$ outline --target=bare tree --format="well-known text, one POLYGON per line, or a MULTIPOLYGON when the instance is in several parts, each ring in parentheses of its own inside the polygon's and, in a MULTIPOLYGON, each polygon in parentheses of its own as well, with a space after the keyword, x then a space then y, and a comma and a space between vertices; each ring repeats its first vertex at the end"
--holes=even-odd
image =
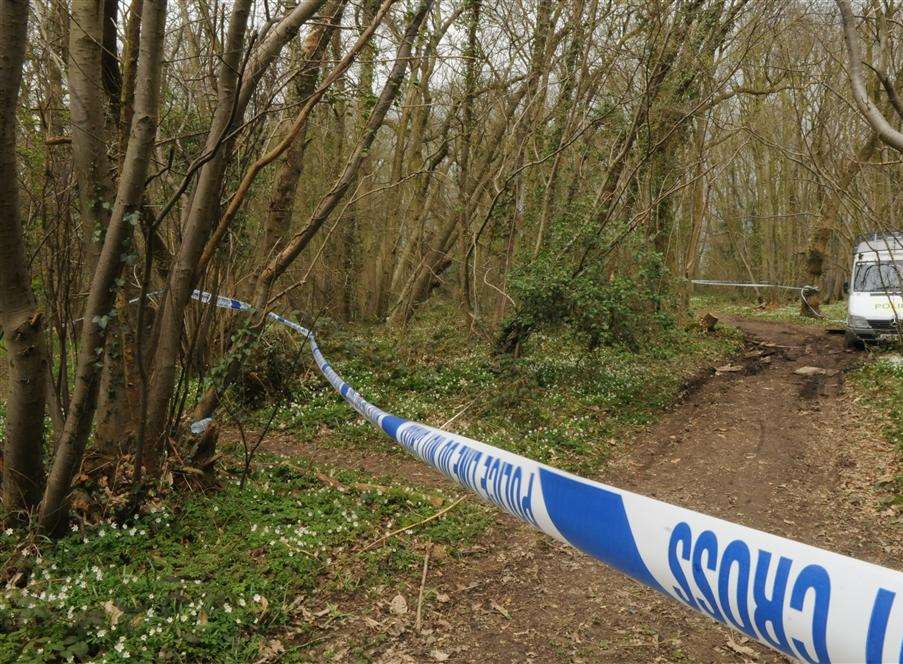
MULTIPOLYGON (((903 133, 896 129, 872 100, 868 92, 864 78, 860 48, 860 41, 856 29, 855 21, 849 0, 836 0, 842 24, 846 49, 849 78, 855 102, 860 112, 885 144, 903 153, 903 133)), ((898 114, 903 111, 892 85, 887 85, 887 91, 898 114)), ((882 80, 887 81, 886 77, 882 80)))

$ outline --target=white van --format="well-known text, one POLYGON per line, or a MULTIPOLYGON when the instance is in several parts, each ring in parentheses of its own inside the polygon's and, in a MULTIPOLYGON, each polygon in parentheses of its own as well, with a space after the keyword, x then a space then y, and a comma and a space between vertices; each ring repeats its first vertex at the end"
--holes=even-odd
POLYGON ((872 234, 858 238, 855 244, 850 284, 845 284, 849 292, 846 329, 846 340, 848 345, 857 345, 866 341, 898 340, 903 329, 903 242, 903 232, 872 234))

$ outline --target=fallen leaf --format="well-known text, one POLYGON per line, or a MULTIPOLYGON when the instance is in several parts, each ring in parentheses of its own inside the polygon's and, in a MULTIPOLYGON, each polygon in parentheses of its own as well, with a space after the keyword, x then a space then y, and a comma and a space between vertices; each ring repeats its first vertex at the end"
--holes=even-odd
POLYGON ((729 364, 716 368, 716 373, 727 373, 742 372, 744 369, 744 367, 740 365, 733 365, 729 364))
POLYGON ((836 369, 829 369, 812 366, 804 366, 794 370, 793 373, 798 375, 807 376, 823 375, 830 376, 836 375, 839 371, 836 369))
POLYGON ((439 593, 436 597, 436 600, 441 603, 445 603, 449 602, 450 598, 448 594, 443 593, 439 593))
POLYGON ((382 625, 378 621, 368 616, 362 616, 362 619, 365 624, 372 629, 377 629, 382 625))
POLYGON ((758 655, 752 648, 736 643, 733 639, 729 637, 727 641, 727 645, 730 649, 739 654, 744 655, 756 660, 758 659, 758 655))
POLYGON ((389 609, 392 614, 400 616, 406 614, 408 610, 407 602, 401 594, 397 594, 391 601, 389 605, 389 609))
POLYGON ((441 651, 437 649, 433 649, 430 653, 431 658, 436 661, 440 662, 444 662, 448 660, 450 656, 448 653, 441 651))
POLYGON ((91 508, 91 504, 87 495, 82 491, 73 491, 70 501, 70 506, 72 510, 83 512, 90 512, 91 508))
POLYGON ((111 626, 116 626, 123 613, 110 599, 101 606, 110 619, 111 626))
POLYGON ((285 652, 285 648, 281 641, 274 639, 260 644, 259 651, 260 656, 265 660, 276 657, 285 652))
POLYGON ((511 619, 510 613, 505 608, 494 601, 491 602, 491 607, 501 614, 507 619, 511 619))
POLYGON ((202 626, 208 624, 208 617, 205 611, 201 609, 198 614, 198 619, 197 624, 202 626))

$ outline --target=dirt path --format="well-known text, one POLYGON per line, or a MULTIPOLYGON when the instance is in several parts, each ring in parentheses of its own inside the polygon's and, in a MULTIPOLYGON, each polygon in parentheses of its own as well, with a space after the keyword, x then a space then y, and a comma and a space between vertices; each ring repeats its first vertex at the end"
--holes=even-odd
MULTIPOLYGON (((893 455, 854 403, 844 396, 844 371, 859 362, 859 356, 843 350, 842 339, 811 329, 785 324, 735 320, 751 340, 742 361, 744 370, 699 380, 671 412, 638 438, 624 442, 611 463, 596 479, 657 498, 890 567, 903 568, 903 527, 889 512, 881 513, 875 483, 893 472, 893 455), (835 376, 806 378, 792 372, 804 364, 840 370, 835 376)), ((382 661, 580 662, 779 661, 783 658, 529 528, 501 514, 483 540, 486 547, 460 561, 446 563, 426 584, 446 601, 428 603, 423 618, 425 629, 418 635, 410 625, 397 627, 394 636, 365 652, 367 658, 382 661)), ((409 477, 412 481, 438 485, 445 481, 416 461, 390 455, 327 454, 304 447, 295 451, 320 461, 409 477)), ((332 634, 333 652, 365 626, 360 624, 332 634)))

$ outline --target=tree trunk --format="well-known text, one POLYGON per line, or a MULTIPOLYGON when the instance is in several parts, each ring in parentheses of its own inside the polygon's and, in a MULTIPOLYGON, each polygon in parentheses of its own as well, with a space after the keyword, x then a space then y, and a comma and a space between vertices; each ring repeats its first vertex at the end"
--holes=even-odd
POLYGON ((270 290, 275 281, 308 245, 351 186, 399 90, 408 66, 413 44, 433 0, 423 0, 411 18, 393 61, 393 65, 382 91, 372 110, 361 137, 349 158, 342 173, 331 189, 320 201, 305 227, 295 235, 282 251, 270 261, 261 274, 254 299, 254 305, 262 311, 266 306, 270 290))
MULTIPOLYGON (((286 240, 291 223, 296 195, 302 171, 307 129, 306 123, 286 151, 276 175, 276 183, 270 199, 264 224, 263 237, 257 256, 258 266, 265 266, 276 250, 286 240)), ((294 95, 297 100, 306 100, 315 90, 325 51, 339 23, 347 0, 340 0, 332 4, 332 10, 324 19, 324 23, 310 33, 299 55, 300 72, 294 95)), ((205 391, 192 413, 194 420, 210 417, 218 406, 223 387, 237 380, 240 362, 237 356, 229 364, 221 385, 213 385, 205 391)), ((231 338, 232 333, 225 335, 231 338)))
MULTIPOLYGON (((289 230, 297 191, 302 172, 303 160, 306 144, 307 123, 286 151, 276 175, 274 190, 269 202, 264 225, 263 240, 259 248, 258 265, 265 265, 278 245, 285 240, 289 230)), ((306 100, 315 90, 325 51, 340 20, 347 0, 334 3, 323 24, 309 34, 299 55, 300 72, 294 90, 294 99, 299 102, 306 100)))
POLYGON ((122 61, 118 125, 119 145, 120 153, 124 156, 127 145, 133 112, 136 68, 139 48, 140 22, 143 0, 131 0, 123 50, 122 61))
MULTIPOLYGON (((467 316, 474 320, 474 288, 470 281, 468 243, 470 239, 469 221, 467 213, 473 188, 471 184, 470 161, 474 146, 475 132, 474 106, 480 66, 478 59, 478 32, 482 7, 482 0, 469 0, 467 28, 466 64, 464 82, 464 96, 462 104, 462 130, 458 179, 458 191, 460 216, 458 220, 461 229, 458 235, 458 243, 459 253, 462 260, 459 272, 459 297, 467 316)), ((404 310, 395 318, 406 323, 410 315, 410 307, 405 305, 404 310)))
POLYGON ((151 471, 159 468, 165 448, 165 431, 182 338, 183 316, 196 281, 197 268, 214 221, 219 217, 220 198, 227 161, 228 146, 223 144, 224 137, 231 127, 240 120, 234 112, 245 36, 252 0, 236 0, 233 6, 217 84, 218 102, 203 151, 214 154, 201 168, 192 200, 183 224, 182 243, 171 270, 166 293, 160 305, 157 346, 154 350, 153 372, 147 402, 147 420, 145 432, 138 442, 139 463, 146 463, 151 471))
POLYGON ((694 138, 696 163, 693 168, 693 176, 694 180, 690 190, 690 226, 684 256, 684 277, 686 281, 682 291, 683 304, 687 307, 694 288, 691 281, 696 275, 696 270, 700 252, 699 245, 705 220, 706 199, 705 158, 705 141, 708 125, 708 119, 704 116, 700 116, 697 120, 697 125, 694 138))
POLYGON ((113 308, 116 291, 115 282, 121 272, 131 233, 131 224, 137 220, 156 134, 159 108, 166 5, 166 0, 144 0, 134 115, 129 143, 109 224, 93 278, 85 312, 77 363, 75 388, 47 484, 39 517, 40 528, 46 533, 60 534, 64 530, 68 514, 68 497, 72 480, 80 466, 95 410, 98 387, 99 355, 105 349, 109 315, 113 308))
MULTIPOLYGON (((806 254, 806 283, 820 288, 824 286, 822 279, 824 271, 824 262, 829 241, 840 225, 838 217, 845 193, 862 168, 865 162, 869 161, 879 144, 879 135, 873 131, 867 140, 858 150, 855 157, 847 163, 838 180, 836 188, 831 188, 810 237, 806 254)), ((816 316, 812 309, 820 312, 821 291, 817 291, 807 297, 807 301, 800 304, 800 314, 807 316, 816 316)))
MULTIPOLYGON (((342 319, 346 321, 351 320, 363 299, 358 295, 354 280, 348 277, 356 272, 365 253, 360 246, 360 219, 362 215, 362 204, 352 202, 347 206, 346 217, 341 233, 342 247, 342 262, 340 274, 344 275, 344 282, 339 285, 340 309, 342 319)), ((361 52, 359 60, 359 72, 355 103, 354 130, 353 135, 360 136, 365 130, 368 118, 376 102, 373 90, 374 83, 375 63, 377 51, 375 45, 371 39, 361 52)), ((360 6, 360 30, 363 31, 372 21, 379 4, 378 0, 363 0, 360 6)), ((362 177, 366 177, 369 159, 366 153, 356 173, 348 186, 349 190, 354 191, 362 177)))
POLYGON ((108 115, 107 119, 110 125, 115 128, 118 123, 120 115, 120 105, 122 97, 122 75, 119 65, 117 38, 118 10, 119 0, 103 0, 101 32, 102 32, 102 50, 101 61, 103 85, 107 96, 108 106, 108 115))
POLYGON ((82 232, 84 237, 86 259, 85 264, 86 282, 91 280, 107 226, 113 191, 107 154, 107 134, 108 100, 104 86, 103 67, 103 38, 104 0, 73 0, 69 39, 69 69, 68 73, 73 164, 79 193, 82 232))
POLYGON ((0 0, 0 323, 7 348, 9 370, 6 403, 6 426, 3 450, 3 507, 11 516, 21 516, 35 507, 40 499, 44 478, 42 455, 46 389, 47 359, 43 338, 43 317, 36 304, 31 288, 31 279, 19 206, 16 155, 16 111, 27 39, 28 2, 21 0, 0 0))
MULTIPOLYGON (((566 139, 566 129, 570 120, 571 113, 574 108, 573 99, 577 87, 578 63, 580 55, 585 49, 585 26, 583 18, 585 0, 578 0, 573 8, 574 34, 568 47, 565 63, 564 76, 555 114, 554 127, 548 145, 548 150, 562 150, 566 139)), ((554 214, 559 182, 559 172, 565 153, 561 151, 554 158, 550 172, 545 184, 540 213, 540 221, 533 249, 533 258, 537 257, 541 250, 546 229, 549 225, 554 214)))

